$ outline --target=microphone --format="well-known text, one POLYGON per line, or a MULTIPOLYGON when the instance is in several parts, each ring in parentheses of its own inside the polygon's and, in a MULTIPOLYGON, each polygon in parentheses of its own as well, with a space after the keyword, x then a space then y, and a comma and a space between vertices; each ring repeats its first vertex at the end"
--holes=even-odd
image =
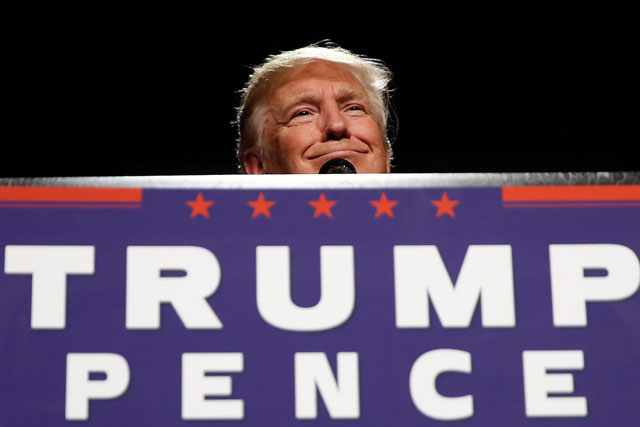
POLYGON ((353 174, 357 173, 355 167, 348 161, 344 159, 339 158, 335 158, 326 162, 319 170, 319 174, 353 174))

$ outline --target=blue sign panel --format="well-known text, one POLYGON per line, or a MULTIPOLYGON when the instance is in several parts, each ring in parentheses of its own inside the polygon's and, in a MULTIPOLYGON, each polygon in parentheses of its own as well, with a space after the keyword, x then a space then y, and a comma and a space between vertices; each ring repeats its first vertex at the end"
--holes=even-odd
POLYGON ((383 426, 435 425, 457 420, 460 425, 507 426, 520 425, 631 426, 640 418, 640 262, 640 186, 548 186, 475 188, 247 189, 183 189, 50 187, 0 187, 0 426, 87 424, 176 426, 193 424, 279 426, 302 424, 383 426))

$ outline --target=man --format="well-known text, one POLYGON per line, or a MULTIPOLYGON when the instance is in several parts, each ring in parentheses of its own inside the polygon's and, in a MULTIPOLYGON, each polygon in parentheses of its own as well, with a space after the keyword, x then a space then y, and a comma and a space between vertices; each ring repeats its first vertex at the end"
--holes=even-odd
POLYGON ((389 94, 388 85, 392 73, 378 61, 360 56, 341 48, 312 45, 269 57, 263 64, 255 68, 242 93, 242 98, 237 117, 239 136, 237 152, 240 170, 249 174, 317 173, 324 164, 332 159, 341 158, 351 163, 358 173, 389 173, 392 154, 391 145, 386 136, 389 111, 389 94))

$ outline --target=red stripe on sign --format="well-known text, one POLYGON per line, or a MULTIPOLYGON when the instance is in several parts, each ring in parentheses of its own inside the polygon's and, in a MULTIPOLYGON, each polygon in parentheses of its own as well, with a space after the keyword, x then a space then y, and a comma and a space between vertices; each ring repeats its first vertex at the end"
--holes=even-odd
POLYGON ((613 185, 587 186, 508 186, 502 187, 502 202, 566 201, 631 201, 640 200, 640 185, 623 185, 619 186, 613 185))
POLYGON ((505 203, 502 205, 506 208, 547 208, 570 207, 636 207, 640 206, 640 202, 635 203, 631 202, 614 203, 610 202, 600 202, 596 203, 592 202, 576 202, 572 203, 505 203))
POLYGON ((0 186, 0 201, 25 202, 131 202, 142 202, 142 189, 138 188, 111 188, 77 187, 54 187, 32 186, 0 186))
POLYGON ((135 209, 143 207, 139 204, 119 204, 115 203, 103 204, 93 204, 73 203, 69 204, 51 203, 0 203, 0 207, 7 208, 5 207, 22 208, 78 208, 101 209, 135 209))

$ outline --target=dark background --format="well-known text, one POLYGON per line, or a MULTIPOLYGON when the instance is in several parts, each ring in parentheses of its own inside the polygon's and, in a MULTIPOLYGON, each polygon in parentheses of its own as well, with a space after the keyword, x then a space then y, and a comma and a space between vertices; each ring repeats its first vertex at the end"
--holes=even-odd
POLYGON ((638 70, 634 63, 638 55, 638 6, 602 5, 592 2, 518 3, 499 7, 482 2, 434 1, 415 7, 368 3, 342 3, 276 2, 267 4, 196 2, 153 3, 147 6, 124 3, 84 1, 75 3, 8 6, 8 130, 0 166, 0 177, 208 174, 235 174, 235 130, 232 125, 239 91, 249 74, 249 66, 260 63, 267 55, 328 39, 355 52, 384 60, 395 74, 393 99, 399 121, 394 172, 623 171, 640 169, 635 148, 638 144, 638 70))

